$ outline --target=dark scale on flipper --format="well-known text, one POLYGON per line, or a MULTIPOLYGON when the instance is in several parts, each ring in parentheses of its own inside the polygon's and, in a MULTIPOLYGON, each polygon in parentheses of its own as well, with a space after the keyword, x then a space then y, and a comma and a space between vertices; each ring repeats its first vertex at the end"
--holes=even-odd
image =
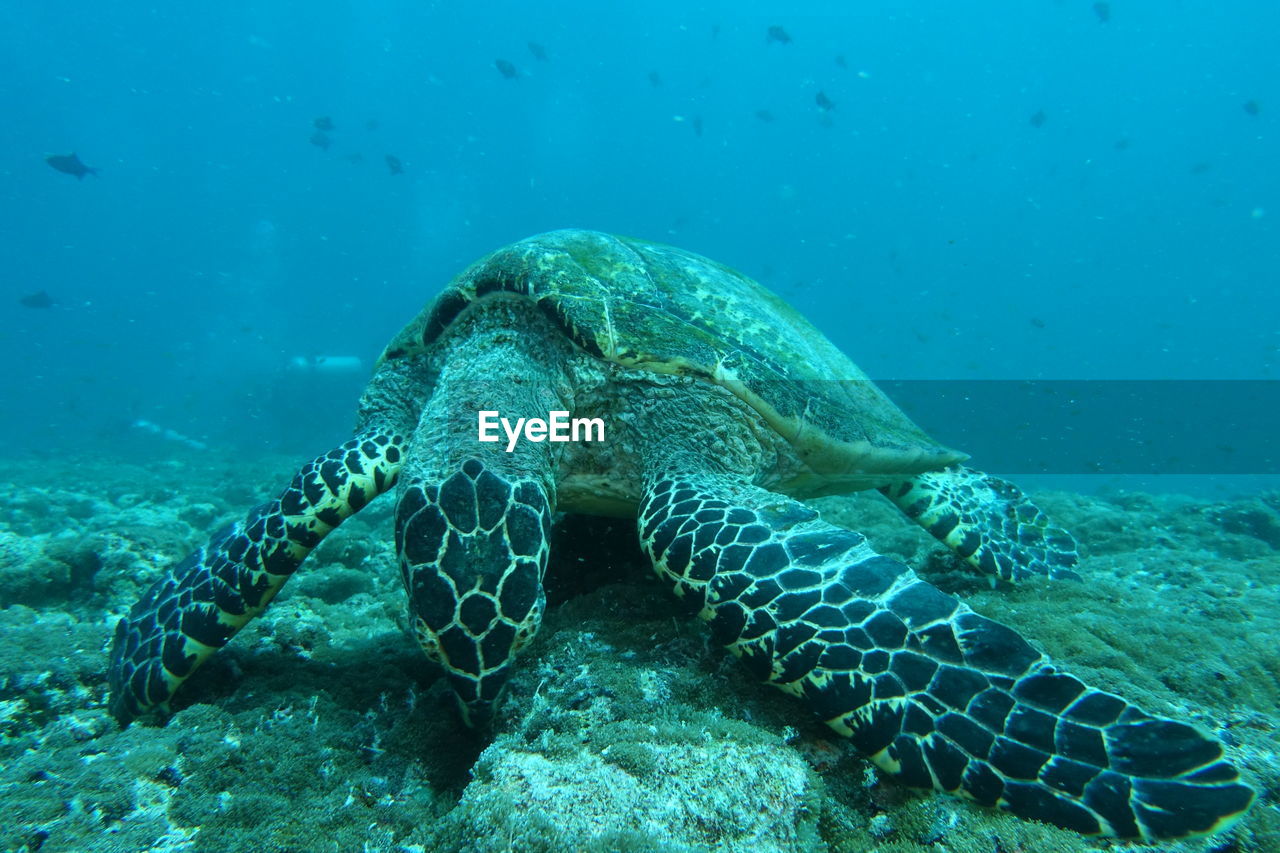
POLYGON ((1083 796, 1087 785, 1098 775, 1097 767, 1086 763, 1076 761, 1056 755, 1042 771, 1040 777, 1045 784, 1078 798, 1083 796))
MULTIPOLYGON (((662 523, 656 525, 642 512, 637 525, 657 571, 680 589, 706 589, 703 617, 711 621, 714 637, 741 657, 751 673, 807 701, 812 710, 881 766, 911 785, 933 786, 1084 833, 1146 838, 1207 833, 1247 808, 1252 794, 1222 757, 1221 746, 1190 727, 1155 718, 1056 669, 1015 631, 984 617, 916 577, 908 567, 872 552, 862 536, 830 526, 802 512, 778 511, 778 496, 760 493, 770 512, 731 507, 723 517, 702 516, 703 525, 742 523, 762 530, 751 542, 699 536, 698 510, 719 492, 713 477, 704 484, 686 477, 672 502, 647 497, 645 507, 661 507, 662 523), (685 572, 686 550, 680 542, 699 542, 698 572, 685 572), (1172 818, 1159 810, 1175 805, 1172 818)), ((1009 515, 1038 524, 1039 514, 1011 488, 978 484, 1010 503, 1009 515)), ((988 544, 976 527, 964 531, 979 554, 988 544)), ((916 482, 905 493, 918 503, 929 489, 916 482)), ((739 494, 750 489, 736 483, 722 492, 739 494)), ((1038 537, 1035 526, 1021 529, 1023 539, 1038 537)), ((967 524, 959 512, 955 531, 967 524)))
POLYGON ((1091 727, 1078 725, 1064 718, 1058 724, 1055 731, 1054 748, 1055 753, 1069 759, 1083 762, 1093 767, 1108 768, 1110 763, 1102 731, 1091 727))
POLYGON ((1018 684, 1016 698, 1031 705, 1058 714, 1081 696, 1086 689, 1082 682, 1072 676, 1050 672, 1025 678, 1018 684))
POLYGON ((1067 578, 1079 577, 1072 570, 1078 560, 1077 546, 1070 534, 1055 525, 1010 482, 956 464, 942 471, 924 473, 910 480, 882 487, 880 491, 907 515, 976 568, 1007 580, 1014 580, 1038 574, 1067 578))
POLYGON ((158 705, 165 705, 185 679, 244 625, 266 607, 316 544, 336 525, 363 506, 374 495, 394 483, 399 469, 389 453, 405 444, 401 436, 370 431, 304 465, 278 498, 251 511, 245 521, 219 531, 208 544, 172 567, 118 625, 108 674, 112 714, 123 723, 158 705))
MULTIPOLYGON (((862 654, 861 668, 863 672, 874 675, 887 671, 892 658, 889 653, 882 649, 873 649, 862 654)), ((894 695, 897 695, 896 690, 894 695)))
POLYGON ((1039 772, 1049 758, 1049 754, 1032 748, 1005 737, 1000 737, 995 740, 990 755, 990 761, 993 768, 1007 779, 1030 781, 1037 779, 1039 772))
POLYGON ((1125 702, 1117 696, 1090 689, 1079 699, 1067 708, 1064 714, 1067 718, 1096 726, 1104 726, 1116 721, 1127 706, 1125 702))

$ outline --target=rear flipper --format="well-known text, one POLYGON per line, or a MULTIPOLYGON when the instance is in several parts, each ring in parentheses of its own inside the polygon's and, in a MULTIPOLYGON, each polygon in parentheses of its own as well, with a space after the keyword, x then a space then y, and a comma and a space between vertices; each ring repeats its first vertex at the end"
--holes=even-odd
POLYGON ((1057 669, 1014 631, 982 616, 918 578, 909 567, 873 552, 862 535, 827 524, 806 506, 732 477, 664 475, 649 482, 640 507, 640 537, 659 574, 674 583, 677 594, 700 608, 715 635, 759 677, 803 699, 832 728, 851 739, 874 762, 909 785, 935 788, 1086 834, 1151 839, 1196 835, 1223 830, 1249 806, 1254 794, 1224 757, 1221 744, 1189 725, 1150 716, 1116 696, 1093 689, 1057 669))
POLYGON ((1007 580, 1015 580, 1038 574, 1058 578, 1080 578, 1072 569, 1078 561, 1077 543, 1070 533, 1058 527, 1012 483, 967 467, 955 465, 940 471, 930 472, 880 488, 881 492, 910 518, 976 568, 1007 580))
POLYGON ((249 621, 262 612, 313 548, 336 526, 394 484, 401 465, 405 439, 391 433, 374 430, 362 434, 303 466, 279 497, 252 510, 244 521, 234 523, 215 534, 209 543, 170 568, 117 625, 108 674, 111 712, 122 724, 156 706, 165 706, 182 683, 249 621))

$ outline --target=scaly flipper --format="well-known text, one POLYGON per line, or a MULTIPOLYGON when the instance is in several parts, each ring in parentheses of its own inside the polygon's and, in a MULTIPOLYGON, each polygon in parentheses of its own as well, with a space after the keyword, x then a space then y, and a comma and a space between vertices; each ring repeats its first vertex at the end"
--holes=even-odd
POLYGON ((395 483, 402 462, 405 438, 387 431, 369 430, 303 466, 278 498, 254 508, 245 519, 220 530, 207 544, 170 568, 117 625, 110 663, 111 712, 122 724, 155 706, 164 706, 188 676, 253 618, 262 613, 299 565, 331 530, 395 483))
POLYGON ((660 575, 673 582, 677 595, 699 606, 716 639, 744 660, 753 674, 805 700, 829 726, 848 737, 878 765, 911 786, 937 788, 1085 834, 1151 839, 1203 834, 1223 830, 1249 806, 1254 792, 1242 783, 1219 743, 1189 725, 1150 716, 1117 696, 1098 691, 1063 673, 1011 629, 979 615, 915 576, 909 567, 873 552, 862 535, 824 523, 809 507, 728 475, 668 472, 650 478, 639 510, 641 542, 660 575))
POLYGON ((1079 578, 1072 568, 1078 561, 1077 544, 1071 534, 1057 526, 1012 483, 964 466, 954 465, 940 471, 923 473, 913 478, 881 487, 880 491, 910 518, 976 568, 1007 580, 1015 580, 1038 574, 1047 574, 1053 578, 1079 578))

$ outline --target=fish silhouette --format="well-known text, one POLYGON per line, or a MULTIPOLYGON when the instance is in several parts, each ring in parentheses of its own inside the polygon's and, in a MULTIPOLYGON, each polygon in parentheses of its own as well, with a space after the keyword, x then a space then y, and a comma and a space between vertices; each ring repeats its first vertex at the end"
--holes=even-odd
POLYGON ((49 309, 56 304, 56 300, 47 293, 47 291, 42 290, 38 292, 22 296, 19 301, 22 306, 33 309, 49 309))
POLYGON ((835 103, 826 95, 824 91, 819 91, 815 98, 815 103, 822 111, 827 112, 835 108, 835 103))
POLYGON ((768 28, 766 36, 766 43, 771 43, 790 44, 793 40, 783 27, 779 25, 773 25, 768 28))
POLYGON ((1042 110, 1038 111, 1030 117, 1029 122, 1033 127, 1038 128, 1042 127, 1045 123, 1047 118, 1046 114, 1042 110))
POLYGON ((94 167, 89 167, 80 160, 75 152, 65 155, 47 154, 44 159, 53 169, 66 174, 74 175, 77 179, 81 179, 87 174, 98 175, 98 169, 94 167))
POLYGON ((537 42, 529 41, 527 45, 530 52, 537 61, 548 61, 548 56, 544 47, 537 42))
POLYGON ((1100 23, 1106 23, 1110 20, 1111 14, 1110 2, 1094 2, 1092 8, 1100 23))
POLYGON ((496 68, 505 79, 512 79, 518 77, 518 72, 515 66, 509 61, 502 59, 497 59, 494 64, 496 68))
POLYGON ((391 174, 394 175, 403 174, 404 171, 402 163, 400 159, 394 155, 387 154, 385 160, 391 174))
POLYGON ((335 126, 330 117, 326 116, 315 118, 313 124, 318 131, 331 131, 335 129, 335 126))

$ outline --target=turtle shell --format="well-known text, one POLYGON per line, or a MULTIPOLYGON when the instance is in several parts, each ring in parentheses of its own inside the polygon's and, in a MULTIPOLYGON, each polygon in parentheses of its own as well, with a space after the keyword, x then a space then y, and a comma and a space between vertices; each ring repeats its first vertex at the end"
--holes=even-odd
POLYGON ((388 344, 381 361, 425 352, 467 307, 499 293, 527 297, 567 336, 589 354, 626 368, 693 377, 725 387, 752 407, 780 435, 788 440, 808 467, 821 478, 882 480, 938 468, 966 458, 965 454, 940 446, 914 424, 866 375, 791 306, 753 280, 712 260, 670 246, 583 230, 562 230, 535 236, 503 248, 468 268, 388 344))

